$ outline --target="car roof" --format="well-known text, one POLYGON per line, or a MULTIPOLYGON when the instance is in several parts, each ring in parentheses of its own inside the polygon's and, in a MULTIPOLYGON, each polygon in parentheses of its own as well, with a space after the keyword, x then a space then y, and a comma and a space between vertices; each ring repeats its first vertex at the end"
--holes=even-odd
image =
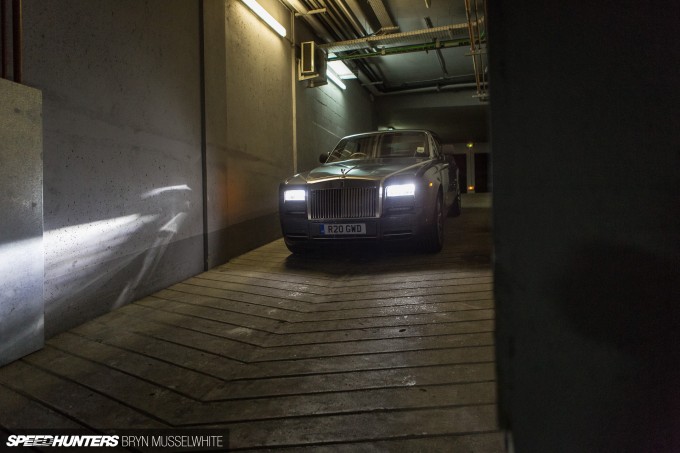
POLYGON ((436 135, 431 131, 423 129, 392 129, 394 130, 389 130, 373 131, 355 134, 349 135, 341 138, 343 139, 374 135, 392 134, 395 133, 421 133, 436 137, 436 135))

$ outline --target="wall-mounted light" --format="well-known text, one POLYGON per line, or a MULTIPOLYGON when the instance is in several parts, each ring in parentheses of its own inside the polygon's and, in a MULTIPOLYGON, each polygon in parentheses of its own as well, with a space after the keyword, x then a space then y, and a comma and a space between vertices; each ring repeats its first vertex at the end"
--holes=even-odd
POLYGON ((287 33, 286 29, 275 19, 255 0, 242 0, 245 5, 247 6, 268 25, 282 37, 285 37, 287 33))
POLYGON ((339 77, 335 74, 331 68, 327 68, 326 74, 328 78, 340 88, 344 90, 346 89, 346 86, 339 77))
POLYGON ((466 147, 470 149, 473 148, 474 144, 471 140, 470 143, 469 141, 466 145, 466 147))

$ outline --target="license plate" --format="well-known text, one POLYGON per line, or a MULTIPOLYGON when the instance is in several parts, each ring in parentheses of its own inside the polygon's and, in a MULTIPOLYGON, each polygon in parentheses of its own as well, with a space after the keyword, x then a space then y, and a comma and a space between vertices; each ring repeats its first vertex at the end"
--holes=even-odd
POLYGON ((366 234, 366 225, 362 223, 357 224, 320 224, 320 235, 362 235, 366 234))

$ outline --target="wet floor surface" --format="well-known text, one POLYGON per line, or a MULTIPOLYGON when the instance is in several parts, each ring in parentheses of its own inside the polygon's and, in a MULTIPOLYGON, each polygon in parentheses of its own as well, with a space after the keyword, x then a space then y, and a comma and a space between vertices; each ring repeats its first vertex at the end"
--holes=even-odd
POLYGON ((0 429, 10 432, 18 428, 84 428, 93 432, 125 428, 228 428, 232 450, 355 451, 437 451, 502 452, 503 446, 496 419, 496 390, 493 340, 494 318, 492 293, 490 209, 466 207, 461 217, 447 220, 445 249, 437 255, 422 254, 407 247, 371 248, 342 248, 301 257, 289 255, 281 239, 49 340, 43 350, 0 369, 0 429))

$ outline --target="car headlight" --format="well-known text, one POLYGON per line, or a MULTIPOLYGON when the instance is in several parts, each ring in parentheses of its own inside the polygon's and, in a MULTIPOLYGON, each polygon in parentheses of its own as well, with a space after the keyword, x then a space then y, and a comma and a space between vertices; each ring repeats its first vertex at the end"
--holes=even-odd
POLYGON ((390 185, 386 186, 386 197, 390 197, 413 196, 415 193, 415 184, 411 183, 406 184, 402 184, 390 185))
POLYGON ((288 190, 284 190, 284 201, 305 201, 306 199, 306 191, 302 189, 292 189, 288 190))

